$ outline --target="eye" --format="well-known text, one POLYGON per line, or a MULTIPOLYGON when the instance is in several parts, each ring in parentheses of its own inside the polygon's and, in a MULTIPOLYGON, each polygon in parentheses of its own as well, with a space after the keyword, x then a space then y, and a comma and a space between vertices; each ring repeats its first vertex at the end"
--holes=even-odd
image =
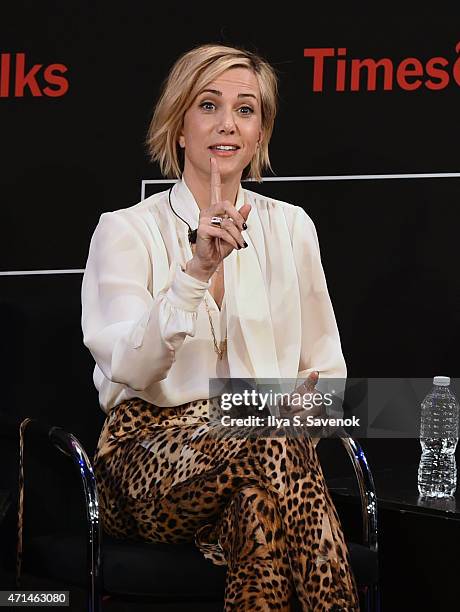
POLYGON ((199 107, 204 109, 205 110, 213 110, 208 107, 215 107, 214 103, 207 101, 205 101, 200 104, 199 103, 199 107), (206 107, 208 108, 205 108, 206 107))
POLYGON ((242 112, 241 114, 247 115, 255 113, 254 112, 254 110, 249 106, 244 106, 239 108, 240 111, 248 111, 246 112, 242 112))

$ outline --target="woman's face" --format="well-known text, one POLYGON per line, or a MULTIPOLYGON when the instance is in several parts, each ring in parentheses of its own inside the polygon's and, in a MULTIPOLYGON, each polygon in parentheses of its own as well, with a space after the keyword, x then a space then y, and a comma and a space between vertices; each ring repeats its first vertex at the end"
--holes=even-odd
POLYGON ((246 68, 233 68, 226 71, 204 88, 197 96, 184 116, 183 128, 178 142, 185 152, 185 163, 184 172, 186 176, 191 173, 201 176, 205 181, 210 174, 210 157, 213 156, 217 160, 222 180, 225 181, 234 178, 240 180, 242 172, 252 159, 262 136, 260 94, 258 82, 254 73, 246 68), (217 145, 231 145, 238 148, 231 150, 218 150, 217 145))

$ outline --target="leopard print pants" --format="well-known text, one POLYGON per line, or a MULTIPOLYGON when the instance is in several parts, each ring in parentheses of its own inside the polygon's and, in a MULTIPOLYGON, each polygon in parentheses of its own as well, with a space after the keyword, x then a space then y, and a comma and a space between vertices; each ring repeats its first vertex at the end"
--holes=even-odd
POLYGON ((160 408, 138 398, 120 403, 109 414, 103 426, 94 460, 94 468, 99 490, 101 518, 104 530, 114 537, 165 543, 193 541, 207 559, 216 564, 227 566, 224 611, 245 611, 289 610, 289 601, 295 592, 304 611, 358 611, 359 607, 356 585, 350 568, 348 552, 337 513, 330 497, 312 440, 308 437, 219 437, 213 434, 208 412, 214 400, 195 401, 172 408, 160 408))

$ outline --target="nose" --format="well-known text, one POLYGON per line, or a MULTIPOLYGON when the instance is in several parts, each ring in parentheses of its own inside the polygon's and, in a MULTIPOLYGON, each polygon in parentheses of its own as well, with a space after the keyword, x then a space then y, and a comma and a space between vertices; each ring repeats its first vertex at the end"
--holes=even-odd
POLYGON ((232 110, 229 110, 221 114, 218 130, 219 134, 230 134, 234 133, 236 128, 232 110))

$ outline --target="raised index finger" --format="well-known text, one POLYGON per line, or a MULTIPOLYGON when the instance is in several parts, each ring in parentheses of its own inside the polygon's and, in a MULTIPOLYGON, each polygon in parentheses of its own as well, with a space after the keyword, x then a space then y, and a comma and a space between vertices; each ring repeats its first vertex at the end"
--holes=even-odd
POLYGON ((221 190, 221 179, 217 161, 215 158, 211 157, 210 159, 211 169, 210 187, 210 191, 211 207, 217 203, 222 201, 221 190))

